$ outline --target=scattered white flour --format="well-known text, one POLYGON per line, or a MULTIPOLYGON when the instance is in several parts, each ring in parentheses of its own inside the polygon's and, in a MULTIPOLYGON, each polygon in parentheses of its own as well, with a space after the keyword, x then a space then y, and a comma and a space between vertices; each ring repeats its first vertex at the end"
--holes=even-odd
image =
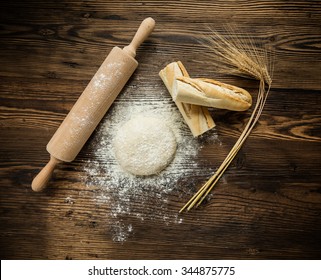
POLYGON ((172 160, 175 154, 177 146, 175 136, 170 127, 161 119, 154 117, 136 116, 124 124, 118 131, 114 141, 115 156, 117 161, 123 169, 135 175, 144 176, 157 174, 165 168, 172 160))
POLYGON ((85 165, 86 176, 85 181, 87 186, 95 189, 95 203, 107 205, 111 210, 107 213, 110 224, 110 231, 114 242, 124 242, 127 238, 135 233, 135 229, 129 221, 138 220, 144 222, 153 220, 167 224, 183 222, 183 218, 178 214, 179 208, 186 201, 179 198, 183 196, 186 200, 186 193, 191 196, 203 181, 212 175, 215 167, 207 169, 198 167, 198 153, 204 142, 220 143, 214 129, 205 135, 198 138, 194 138, 175 105, 170 98, 166 98, 162 101, 136 102, 132 100, 125 102, 120 97, 114 103, 98 128, 94 139, 90 145, 95 152, 95 157, 87 161, 85 165), (163 171, 156 175, 143 177, 133 175, 124 171, 117 163, 113 147, 113 141, 118 130, 124 123, 138 115, 142 115, 149 118, 156 118, 161 119, 170 127, 174 134, 177 142, 177 149, 174 159, 163 171))

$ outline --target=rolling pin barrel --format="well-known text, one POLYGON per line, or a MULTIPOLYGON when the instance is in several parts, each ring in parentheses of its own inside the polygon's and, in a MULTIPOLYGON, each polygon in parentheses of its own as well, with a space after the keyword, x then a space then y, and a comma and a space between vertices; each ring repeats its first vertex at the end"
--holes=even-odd
POLYGON ((53 136, 47 145, 47 151, 51 154, 51 159, 41 172, 35 178, 32 183, 32 190, 39 191, 43 190, 46 186, 56 165, 61 161, 68 162, 73 161, 96 127, 137 67, 138 63, 134 58, 136 54, 136 50, 139 46, 151 33, 155 25, 155 21, 151 18, 147 18, 142 22, 130 44, 122 49, 118 47, 114 47, 100 67, 83 92, 53 136))
POLYGON ((65 162, 69 162, 73 161, 96 127, 111 105, 138 65, 137 61, 131 56, 118 47, 114 47, 85 89, 47 145, 47 150, 51 155, 60 160, 65 162))

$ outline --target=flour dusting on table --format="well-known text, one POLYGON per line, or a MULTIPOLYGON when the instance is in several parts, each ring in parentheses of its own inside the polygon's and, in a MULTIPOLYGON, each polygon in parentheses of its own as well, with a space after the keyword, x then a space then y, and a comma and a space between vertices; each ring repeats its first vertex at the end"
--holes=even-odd
MULTIPOLYGON (((124 242, 127 238, 135 233, 135 229, 130 221, 132 219, 139 219, 142 223, 153 220, 167 224, 182 223, 183 219, 178 213, 179 208, 176 204, 180 202, 180 196, 187 192, 192 192, 188 187, 199 185, 199 182, 190 182, 194 175, 207 177, 214 171, 198 167, 197 159, 198 152, 202 147, 202 138, 194 138, 177 109, 171 100, 142 102, 123 102, 120 98, 114 104, 98 128, 95 138, 91 144, 94 151, 94 158, 87 161, 85 165, 86 177, 86 185, 99 188, 95 195, 96 204, 106 204, 111 208, 108 217, 110 221, 112 238, 116 242, 124 242), (138 115, 142 115, 160 119, 170 126, 174 133, 177 141, 177 150, 173 161, 161 173, 152 176, 140 177, 129 174, 120 167, 115 159, 113 147, 113 141, 119 127, 129 120, 138 115), (188 186, 183 190, 180 186, 188 186)), ((215 130, 212 130, 204 141, 218 141, 215 130)))

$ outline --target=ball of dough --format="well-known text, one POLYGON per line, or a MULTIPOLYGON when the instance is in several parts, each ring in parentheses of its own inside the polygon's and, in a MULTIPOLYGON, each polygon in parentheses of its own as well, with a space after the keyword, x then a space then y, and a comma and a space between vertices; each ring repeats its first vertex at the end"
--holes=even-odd
POLYGON ((171 129, 161 120, 153 117, 137 116, 126 123, 120 128, 114 140, 114 149, 116 159, 123 169, 135 175, 145 176, 159 173, 162 170, 171 162, 175 154, 177 146, 175 135, 171 129))

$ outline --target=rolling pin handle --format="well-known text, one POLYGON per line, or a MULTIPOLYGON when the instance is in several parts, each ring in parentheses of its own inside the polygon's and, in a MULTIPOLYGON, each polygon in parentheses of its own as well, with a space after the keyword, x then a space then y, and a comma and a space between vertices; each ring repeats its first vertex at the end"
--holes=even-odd
POLYGON ((54 170, 57 164, 61 162, 61 161, 52 156, 51 155, 50 160, 47 164, 33 180, 32 183, 32 190, 36 192, 39 192, 46 188, 47 185, 49 181, 52 176, 54 170))
POLYGON ((133 57, 135 57, 137 48, 144 42, 151 33, 153 30, 155 26, 155 21, 153 18, 149 17, 144 20, 143 21, 139 27, 134 37, 129 45, 123 48, 124 51, 133 57))

